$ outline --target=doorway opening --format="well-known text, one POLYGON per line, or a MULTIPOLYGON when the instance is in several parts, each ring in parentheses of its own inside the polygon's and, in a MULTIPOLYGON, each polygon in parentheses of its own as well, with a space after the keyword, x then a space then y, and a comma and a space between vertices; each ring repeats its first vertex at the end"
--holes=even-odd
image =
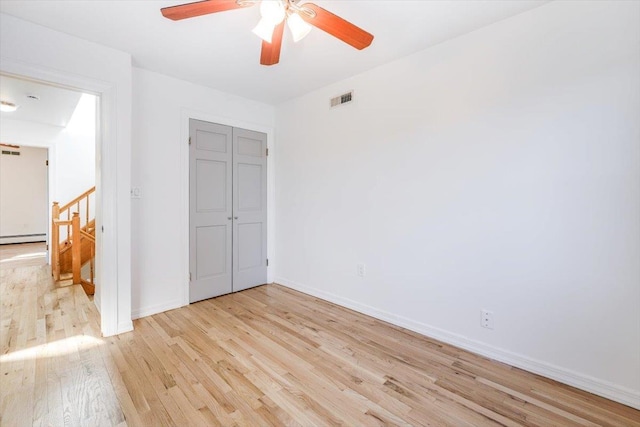
MULTIPOLYGON (((97 159, 99 120, 99 96, 79 89, 2 73, 0 77, 0 92, 3 103, 14 105, 13 111, 2 111, 0 137, 9 154, 1 156, 2 166, 2 228, 0 232, 0 244, 27 243, 37 241, 46 243, 47 259, 51 266, 55 280, 78 281, 63 274, 71 268, 72 217, 77 211, 83 236, 83 246, 91 246, 83 255, 78 274, 88 284, 100 283, 96 266, 102 254, 100 246, 96 244, 96 217, 100 217, 99 206, 100 194, 95 191, 100 165, 97 159), (55 274, 61 264, 63 275, 55 274), (56 219, 68 223, 56 226, 56 219)), ((93 286, 84 287, 86 292, 93 294, 93 286)))

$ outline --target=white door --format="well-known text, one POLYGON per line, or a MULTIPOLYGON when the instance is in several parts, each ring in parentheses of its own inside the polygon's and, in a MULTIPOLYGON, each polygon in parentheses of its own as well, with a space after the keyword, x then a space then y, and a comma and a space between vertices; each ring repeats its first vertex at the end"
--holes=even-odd
POLYGON ((190 303, 263 284, 267 282, 266 236, 266 134, 209 123, 191 119, 190 127, 190 303))
POLYGON ((190 125, 190 280, 189 301, 194 302, 232 292, 232 166, 232 128, 191 119, 190 125))
POLYGON ((267 145, 266 134, 242 129, 234 128, 233 133, 234 146, 233 165, 234 176, 233 195, 234 216, 233 239, 233 292, 235 292, 267 283, 267 230, 266 153, 267 145))

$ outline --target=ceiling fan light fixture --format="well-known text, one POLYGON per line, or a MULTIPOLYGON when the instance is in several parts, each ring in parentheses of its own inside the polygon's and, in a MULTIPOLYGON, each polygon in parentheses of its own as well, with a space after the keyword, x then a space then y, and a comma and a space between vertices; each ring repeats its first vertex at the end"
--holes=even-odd
POLYGON ((263 20, 268 21, 271 25, 275 26, 281 23, 285 18, 286 14, 284 5, 281 0, 261 0, 260 11, 263 20))
POLYGON ((313 3, 302 0, 199 0, 194 2, 162 8, 161 12, 164 17, 175 21, 205 15, 233 10, 260 4, 261 19, 252 32, 262 39, 262 44, 260 54, 260 65, 271 66, 279 63, 285 25, 284 21, 287 21, 295 42, 304 38, 310 31, 311 27, 315 27, 360 51, 372 44, 374 36, 361 28, 346 20, 313 3))
POLYGON ((292 34, 294 42, 298 42, 308 35, 312 28, 313 27, 303 20, 298 13, 291 13, 287 19, 287 24, 292 34))
POLYGON ((274 30, 276 25, 273 24, 269 21, 264 18, 263 17, 252 31, 255 34, 263 40, 267 42, 267 43, 271 43, 274 30))
POLYGON ((7 101, 0 101, 0 111, 5 112, 13 112, 17 110, 18 108, 19 107, 15 104, 7 101))

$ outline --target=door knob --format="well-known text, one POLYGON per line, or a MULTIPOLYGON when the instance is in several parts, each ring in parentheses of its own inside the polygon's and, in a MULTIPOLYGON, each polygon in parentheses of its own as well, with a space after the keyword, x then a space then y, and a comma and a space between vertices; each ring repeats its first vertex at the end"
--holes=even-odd
POLYGON ((231 220, 232 218, 233 217, 228 217, 228 220, 231 220))
POLYGON ((238 218, 239 217, 235 216, 234 219, 237 220, 238 218))

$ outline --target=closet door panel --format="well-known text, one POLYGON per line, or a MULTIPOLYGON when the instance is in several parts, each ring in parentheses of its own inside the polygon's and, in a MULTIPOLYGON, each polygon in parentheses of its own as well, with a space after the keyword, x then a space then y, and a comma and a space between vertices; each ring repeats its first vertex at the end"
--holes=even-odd
POLYGON ((266 283, 267 279, 267 210, 266 153, 267 143, 266 134, 242 129, 234 128, 233 133, 234 148, 233 163, 233 174, 234 178, 233 193, 234 216, 233 239, 233 291, 239 291, 266 283))
POLYGON ((233 140, 231 127, 219 125, 191 119, 190 124, 190 237, 190 277, 189 300, 194 302, 232 292, 233 271, 232 266, 232 236, 233 232, 232 211, 232 196, 233 140))

